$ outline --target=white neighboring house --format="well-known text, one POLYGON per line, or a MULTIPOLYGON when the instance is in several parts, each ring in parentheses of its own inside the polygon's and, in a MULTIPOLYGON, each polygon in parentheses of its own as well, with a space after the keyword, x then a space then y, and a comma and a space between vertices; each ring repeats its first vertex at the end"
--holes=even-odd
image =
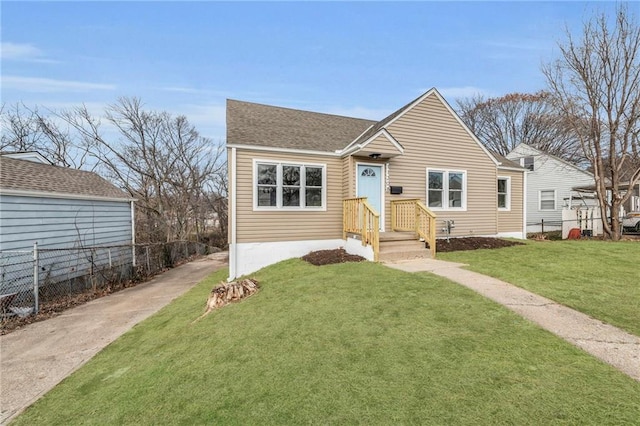
POLYGON ((594 201, 578 199, 579 195, 571 189, 575 187, 593 185, 594 181, 593 175, 566 161, 532 147, 524 143, 519 143, 506 157, 511 160, 530 170, 527 173, 527 232, 541 232, 544 221, 544 231, 562 230, 562 208, 581 204, 594 205, 594 201))

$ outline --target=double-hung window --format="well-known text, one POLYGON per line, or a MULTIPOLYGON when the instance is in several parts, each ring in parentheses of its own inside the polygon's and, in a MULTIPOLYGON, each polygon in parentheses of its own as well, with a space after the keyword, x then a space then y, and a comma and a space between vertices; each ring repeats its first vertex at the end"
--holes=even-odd
POLYGON ((539 210, 556 210, 556 197, 555 190, 541 190, 539 194, 539 210))
POLYGON ((510 177, 499 177, 497 181, 497 201, 499 210, 510 210, 510 177))
POLYGON ((427 202, 429 207, 434 209, 449 210, 466 210, 466 171, 444 170, 433 170, 427 169, 427 202))
POLYGON ((255 184, 254 205, 255 209, 323 209, 325 205, 326 177, 326 165, 304 164, 297 164, 263 161, 254 161, 255 184))

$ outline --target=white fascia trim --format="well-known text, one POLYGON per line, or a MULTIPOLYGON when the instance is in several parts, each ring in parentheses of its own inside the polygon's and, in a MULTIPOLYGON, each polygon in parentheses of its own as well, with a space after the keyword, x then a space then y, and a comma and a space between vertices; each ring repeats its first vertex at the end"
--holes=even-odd
POLYGON ((503 170, 514 171, 524 173, 529 171, 529 170, 521 168, 510 167, 506 166, 499 165, 498 168, 499 170, 503 170))
POLYGON ((249 145, 227 144, 227 148, 233 148, 250 150, 271 152, 280 153, 289 153, 311 155, 338 157, 341 155, 337 152, 325 151, 305 150, 299 149, 285 148, 269 147, 249 145))
POLYGON ((37 151, 24 151, 26 152, 21 152, 2 154, 3 158, 4 157, 23 160, 28 161, 39 162, 43 164, 52 165, 54 164, 52 162, 37 151), (39 160, 37 161, 33 161, 33 159, 39 160))
POLYGON ((342 156, 356 152, 364 148, 369 144, 375 140, 378 136, 382 135, 402 154, 404 154, 404 149, 400 143, 384 128, 382 128, 372 136, 364 142, 342 152, 342 156))
POLYGON ((357 140, 361 137, 368 131, 373 127, 373 124, 368 127, 350 143, 344 148, 341 150, 337 150, 335 151, 336 153, 341 155, 343 154, 353 146, 357 140))
POLYGON ((75 199, 93 201, 107 201, 124 202, 128 203, 132 201, 138 201, 134 198, 129 197, 127 198, 107 197, 67 193, 59 193, 39 191, 30 191, 10 189, 0 189, 0 195, 22 196, 27 197, 52 198, 59 199, 75 199))

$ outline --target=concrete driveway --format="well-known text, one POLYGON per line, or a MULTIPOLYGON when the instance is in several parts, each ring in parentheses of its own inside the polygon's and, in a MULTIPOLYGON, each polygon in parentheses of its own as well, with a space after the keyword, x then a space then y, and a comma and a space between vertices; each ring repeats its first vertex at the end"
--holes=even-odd
POLYGON ((92 301, 84 305, 71 309, 56 317, 26 326, 0 338, 0 424, 5 424, 91 358, 102 349, 138 323, 153 314, 190 289, 207 276, 227 264, 227 252, 221 252, 180 266, 155 277, 148 282, 92 301))

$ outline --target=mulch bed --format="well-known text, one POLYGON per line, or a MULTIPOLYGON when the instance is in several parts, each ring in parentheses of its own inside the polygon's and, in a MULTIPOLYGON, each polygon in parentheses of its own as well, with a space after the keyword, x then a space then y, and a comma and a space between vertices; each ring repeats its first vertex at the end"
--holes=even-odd
POLYGON ((495 249, 519 245, 523 245, 523 243, 519 242, 487 237, 467 237, 463 238, 451 238, 447 243, 447 240, 437 240, 436 248, 436 252, 446 252, 461 251, 483 249, 495 249))
POLYGON ((303 257, 302 259, 312 264, 317 266, 348 262, 358 262, 367 260, 361 256, 348 254, 344 249, 336 249, 334 250, 324 250, 311 252, 303 257))
MULTIPOLYGON (((481 237, 470 237, 466 238, 451 238, 450 241, 442 240, 438 240, 436 248, 438 252, 446 252, 481 249, 492 249, 508 247, 518 245, 522 245, 523 243, 495 238, 481 237)), ((337 249, 333 250, 324 250, 312 252, 302 257, 302 259, 316 266, 340 263, 351 262, 358 262, 367 260, 360 256, 348 254, 344 249, 337 249)))

